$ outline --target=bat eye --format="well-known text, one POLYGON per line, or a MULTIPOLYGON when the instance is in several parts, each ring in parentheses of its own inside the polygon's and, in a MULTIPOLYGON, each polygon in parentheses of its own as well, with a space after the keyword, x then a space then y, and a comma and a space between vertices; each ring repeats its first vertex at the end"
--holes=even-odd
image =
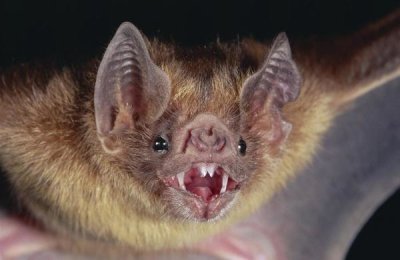
POLYGON ((158 136, 154 141, 153 146, 153 150, 159 153, 166 153, 168 150, 168 145, 169 147, 168 141, 163 138, 160 136, 158 136))
POLYGON ((238 150, 239 152, 242 156, 245 155, 247 146, 245 141, 241 138, 240 139, 238 145, 238 150))

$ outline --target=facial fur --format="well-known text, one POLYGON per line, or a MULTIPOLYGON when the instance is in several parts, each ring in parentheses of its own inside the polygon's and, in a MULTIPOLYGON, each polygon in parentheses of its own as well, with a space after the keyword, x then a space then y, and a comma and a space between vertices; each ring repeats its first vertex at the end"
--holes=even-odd
MULTIPOLYGON (((308 61, 297 54, 293 57, 285 34, 279 34, 272 44, 265 45, 251 40, 227 44, 214 43, 208 46, 188 50, 169 44, 146 40, 132 24, 124 23, 118 30, 101 61, 80 68, 49 71, 24 66, 0 73, 0 161, 15 192, 24 207, 48 229, 76 239, 100 240, 129 246, 140 251, 174 248, 191 243, 251 213, 283 186, 289 178, 309 161, 321 136, 328 128, 337 111, 338 98, 346 96, 343 77, 335 82, 330 79, 332 69, 321 70, 307 69, 308 61)), ((390 69, 393 73, 398 72, 398 64, 393 62, 390 69)), ((380 71, 371 64, 367 71, 380 71)), ((368 52, 362 52, 362 58, 368 60, 368 52)), ((361 69, 353 64, 355 72, 361 69)))
MULTIPOLYGON (((259 61, 250 55, 244 44, 215 44, 197 51, 181 49, 154 41, 147 44, 149 55, 157 68, 156 76, 142 75, 136 76, 144 83, 164 84, 163 77, 167 77, 167 89, 142 90, 142 86, 130 85, 131 78, 116 80, 115 76, 106 74, 101 80, 108 81, 105 88, 92 87, 99 82, 99 73, 110 68, 100 65, 96 81, 94 77, 96 66, 89 65, 89 73, 68 70, 42 75, 31 74, 27 77, 22 77, 29 69, 20 68, 16 79, 15 72, 5 73, 2 91, 2 149, 1 160, 5 169, 10 173, 9 178, 24 205, 50 228, 66 234, 73 233, 79 236, 121 241, 141 248, 167 246, 170 239, 176 236, 188 243, 192 238, 185 230, 194 223, 213 221, 226 221, 234 208, 239 207, 241 198, 252 192, 249 187, 259 173, 256 169, 265 165, 272 169, 274 158, 280 156, 280 146, 285 144, 280 138, 271 141, 271 136, 282 136, 280 109, 273 104, 273 97, 265 98, 257 119, 243 108, 242 89, 247 78, 254 74, 261 65, 259 61), (159 137, 168 142, 168 150, 159 152, 154 149, 154 143, 159 137), (159 233, 147 234, 148 226, 158 226, 159 233), (163 243, 155 245, 152 236, 165 238, 163 243), (14 109, 14 103, 22 103, 28 105, 14 109), (179 181, 178 174, 183 175, 183 188, 179 181), (14 142, 9 142, 9 133, 13 133, 14 142), (132 93, 136 94, 136 99, 125 97, 132 93), (267 116, 271 112, 277 115, 277 119, 267 116), (10 157, 18 159, 15 165, 10 157), (128 82, 127 88, 123 89, 124 82, 128 82), (28 86, 33 86, 33 93, 28 86), (145 241, 140 235, 145 234, 145 241)), ((200 234, 208 229, 206 224, 197 224, 200 234)), ((138 63, 149 64, 140 57, 138 63)), ((153 69, 141 67, 143 72, 153 69)))

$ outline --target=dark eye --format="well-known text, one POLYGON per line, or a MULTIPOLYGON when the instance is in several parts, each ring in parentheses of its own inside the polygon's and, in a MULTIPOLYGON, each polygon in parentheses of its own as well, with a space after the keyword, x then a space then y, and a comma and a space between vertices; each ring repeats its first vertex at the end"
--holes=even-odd
POLYGON ((164 153, 168 151, 168 141, 163 138, 160 136, 158 136, 154 141, 153 146, 153 150, 160 153, 164 153))
POLYGON ((238 150, 241 155, 245 155, 247 146, 245 141, 241 138, 240 139, 238 145, 238 150))

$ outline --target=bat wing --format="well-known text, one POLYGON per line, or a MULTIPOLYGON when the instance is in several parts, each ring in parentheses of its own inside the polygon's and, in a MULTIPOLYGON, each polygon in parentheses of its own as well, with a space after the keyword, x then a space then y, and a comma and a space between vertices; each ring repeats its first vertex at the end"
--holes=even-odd
MULTIPOLYGON (((352 242, 362 227, 379 206, 398 190, 400 186, 400 48, 400 9, 379 22, 372 25, 354 35, 328 44, 332 46, 329 60, 320 62, 323 64, 315 67, 323 67, 322 75, 334 82, 335 88, 326 90, 335 92, 338 108, 359 98, 351 109, 337 118, 334 126, 325 137, 321 149, 311 165, 298 175, 259 212, 249 223, 263 220, 264 233, 268 235, 275 251, 276 259, 344 259, 352 242), (363 95, 378 87, 368 95, 363 95)), ((326 52, 326 45, 317 53, 326 52)))
POLYGON ((334 42, 333 50, 338 50, 330 53, 332 62, 330 65, 331 78, 335 80, 339 89, 337 101, 338 105, 345 104, 386 83, 400 76, 400 9, 377 22, 368 26, 357 33, 348 36, 334 42))
POLYGON ((265 206, 260 214, 264 216, 267 233, 275 236, 274 241, 278 240, 281 253, 286 256, 281 259, 344 259, 353 240, 362 227, 378 207, 400 187, 400 119, 399 115, 400 107, 400 78, 389 83, 383 88, 378 89, 358 100, 356 104, 349 112, 338 117, 336 124, 330 131, 323 142, 322 148, 312 164, 293 180, 289 184, 285 189, 274 197, 272 201, 265 206))

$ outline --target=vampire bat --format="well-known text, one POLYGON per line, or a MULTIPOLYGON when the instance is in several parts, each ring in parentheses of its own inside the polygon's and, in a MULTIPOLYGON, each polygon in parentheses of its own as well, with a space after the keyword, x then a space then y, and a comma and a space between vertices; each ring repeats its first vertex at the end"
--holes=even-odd
POLYGON ((297 43, 290 45, 286 34, 281 33, 270 43, 264 44, 251 40, 232 43, 214 43, 205 48, 182 49, 174 45, 144 38, 135 26, 129 23, 122 24, 111 41, 100 63, 53 71, 24 66, 2 71, 0 86, 0 162, 14 193, 24 209, 46 229, 73 243, 86 245, 84 250, 95 250, 91 243, 126 248, 141 252, 182 248, 213 234, 250 215, 264 203, 278 201, 272 197, 296 179, 296 175, 307 165, 333 120, 356 98, 400 75, 400 42, 399 13, 394 14, 354 35, 333 41, 297 43))

